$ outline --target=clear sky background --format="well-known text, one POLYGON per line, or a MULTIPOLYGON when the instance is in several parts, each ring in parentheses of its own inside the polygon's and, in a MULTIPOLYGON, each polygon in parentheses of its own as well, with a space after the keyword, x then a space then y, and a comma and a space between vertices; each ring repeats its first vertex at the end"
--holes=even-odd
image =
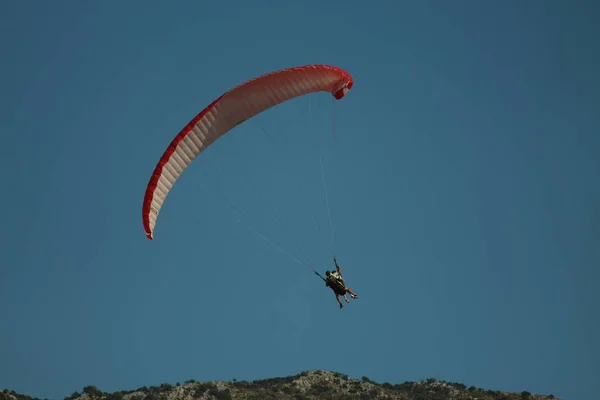
POLYGON ((596 398, 600 361, 599 284, 600 246, 600 107, 598 3, 590 1, 282 1, 18 1, 0 4, 1 47, 0 118, 3 182, 0 200, 0 387, 58 400, 90 384, 112 391, 188 380, 253 380, 320 368, 395 383, 432 377, 497 390, 549 393, 569 399, 596 398), (273 70, 312 63, 332 64, 348 70, 356 80, 353 90, 338 103, 325 93, 296 99, 247 121, 202 154, 175 185, 159 217, 154 242, 145 238, 141 216, 142 197, 153 168, 170 141, 191 118, 224 91, 248 79, 273 70), (323 272, 331 268, 334 251, 348 283, 362 297, 339 311, 332 292, 291 255, 323 272), (330 234, 317 147, 322 154, 334 234, 330 234), (284 250, 256 234, 269 234, 284 250))

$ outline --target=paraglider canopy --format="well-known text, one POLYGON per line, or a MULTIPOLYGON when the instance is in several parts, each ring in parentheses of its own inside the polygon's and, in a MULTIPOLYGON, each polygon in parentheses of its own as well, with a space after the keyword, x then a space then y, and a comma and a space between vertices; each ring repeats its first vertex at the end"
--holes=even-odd
POLYGON ((338 100, 344 97, 353 85, 353 80, 349 73, 340 68, 326 65, 308 65, 275 71, 250 80, 226 92, 211 103, 186 125, 172 141, 158 162, 147 186, 142 209, 143 225, 147 237, 152 240, 155 226, 161 208, 170 190, 183 172, 199 154, 221 136, 250 118, 268 109, 292 98, 319 91, 329 92, 338 100))

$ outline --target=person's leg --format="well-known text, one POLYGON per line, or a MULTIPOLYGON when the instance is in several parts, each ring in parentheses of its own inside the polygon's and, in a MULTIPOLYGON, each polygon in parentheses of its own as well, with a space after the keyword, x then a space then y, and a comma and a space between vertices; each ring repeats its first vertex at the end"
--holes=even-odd
POLYGON ((359 296, 354 293, 350 288, 346 287, 346 292, 347 290, 348 294, 349 292, 352 298, 356 298, 359 296))
POLYGON ((337 294, 335 294, 337 302, 339 303, 339 307, 341 308, 343 307, 343 303, 341 301, 339 297, 339 294, 335 293, 337 294))
POLYGON ((348 292, 345 288, 343 291, 343 296, 347 304, 348 302, 349 304, 349 300, 347 296, 348 292))

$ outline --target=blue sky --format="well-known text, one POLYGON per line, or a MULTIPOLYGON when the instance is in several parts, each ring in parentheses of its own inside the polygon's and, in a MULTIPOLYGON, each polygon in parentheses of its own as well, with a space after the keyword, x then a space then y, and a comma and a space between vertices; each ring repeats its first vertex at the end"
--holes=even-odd
POLYGON ((597 281, 600 258, 600 150, 598 5, 591 2, 529 1, 475 2, 316 1, 138 2, 20 1, 0 5, 2 166, 0 304, 0 386, 33 396, 59 399, 92 383, 106 392, 195 379, 256 379, 294 374, 307 369, 327 369, 394 383, 431 377, 493 389, 550 393, 569 399, 592 399, 600 360, 597 281), (203 153, 184 174, 166 200, 152 242, 145 238, 140 215, 144 190, 156 162, 172 138, 198 112, 228 88, 271 70, 314 63, 338 65, 354 75, 355 88, 339 103, 323 93, 290 101, 242 124, 203 153), (334 250, 349 284, 361 297, 340 311, 330 290, 292 258, 292 252, 321 272, 330 268, 334 250), (316 147, 322 153, 335 242, 330 234, 316 147), (285 252, 255 233, 265 232, 283 245, 285 252), (243 224, 222 197, 240 210, 243 224))

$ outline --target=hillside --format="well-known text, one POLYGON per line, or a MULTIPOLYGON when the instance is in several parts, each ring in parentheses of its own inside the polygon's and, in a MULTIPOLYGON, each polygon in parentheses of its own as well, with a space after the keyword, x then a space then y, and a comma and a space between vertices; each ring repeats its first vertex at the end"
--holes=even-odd
MULTIPOLYGON (((314 370, 302 372, 298 375, 252 381, 218 381, 198 382, 193 380, 173 385, 167 383, 153 387, 142 387, 135 390, 106 393, 93 386, 86 386, 81 393, 73 393, 64 400, 227 400, 232 399, 265 400, 271 399, 285 400, 289 399, 308 400, 346 399, 351 400, 389 399, 414 400, 536 400, 558 399, 551 395, 537 395, 526 392, 514 393, 486 390, 473 387, 467 387, 463 384, 440 381, 431 378, 421 382, 406 382, 401 384, 377 383, 364 376, 360 381, 335 372, 314 370)), ((40 400, 24 395, 17 394, 13 391, 3 390, 0 394, 0 400, 40 400)))

